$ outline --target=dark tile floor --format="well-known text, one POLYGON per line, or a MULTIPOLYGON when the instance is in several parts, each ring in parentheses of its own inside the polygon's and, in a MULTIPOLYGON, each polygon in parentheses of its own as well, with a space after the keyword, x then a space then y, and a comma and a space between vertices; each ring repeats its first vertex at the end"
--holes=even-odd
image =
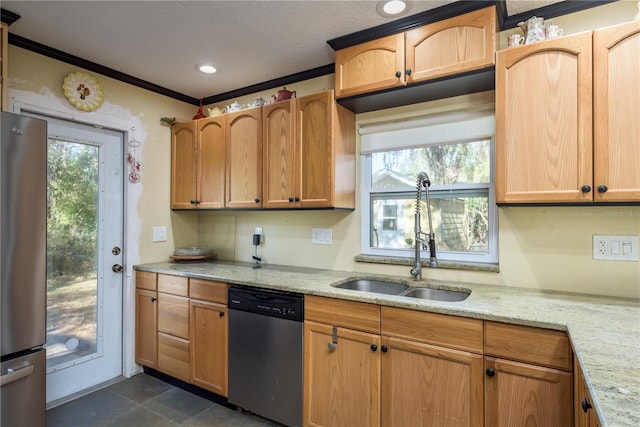
POLYGON ((232 409, 201 397, 146 374, 140 374, 47 411, 47 427, 70 427, 111 426, 126 427, 151 426, 155 427, 174 426, 209 426, 273 427, 277 426, 261 418, 232 409))

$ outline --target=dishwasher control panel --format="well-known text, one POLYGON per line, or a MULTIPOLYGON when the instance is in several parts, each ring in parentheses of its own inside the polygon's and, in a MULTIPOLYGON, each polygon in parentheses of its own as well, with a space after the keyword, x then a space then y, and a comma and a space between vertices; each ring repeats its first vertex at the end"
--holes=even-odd
POLYGON ((245 287, 230 287, 228 294, 228 309, 244 311, 267 316, 280 318, 302 322, 304 317, 304 299, 303 295, 294 293, 275 291, 245 287))

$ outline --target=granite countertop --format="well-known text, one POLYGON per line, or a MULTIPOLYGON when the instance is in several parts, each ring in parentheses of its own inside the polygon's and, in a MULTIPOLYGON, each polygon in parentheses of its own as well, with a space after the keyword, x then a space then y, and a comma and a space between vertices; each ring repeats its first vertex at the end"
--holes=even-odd
MULTIPOLYGON (((254 270, 251 263, 217 261, 200 263, 181 263, 167 262, 139 265, 133 267, 138 270, 216 280, 234 284, 244 285, 359 301, 404 308, 567 331, 586 380, 601 426, 640 426, 640 300, 592 296, 486 285, 425 280, 418 282, 408 277, 396 277, 320 269, 266 265, 254 270), (340 289, 332 286, 354 278, 382 279, 398 281, 411 285, 471 290, 470 296, 462 302, 442 302, 340 289)), ((428 268, 422 272, 428 277, 428 268)))

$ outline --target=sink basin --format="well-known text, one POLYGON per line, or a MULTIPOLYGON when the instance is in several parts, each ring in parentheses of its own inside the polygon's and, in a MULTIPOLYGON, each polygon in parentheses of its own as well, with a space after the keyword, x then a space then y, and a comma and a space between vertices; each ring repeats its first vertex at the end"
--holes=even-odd
POLYGON ((337 288, 361 291, 392 295, 398 295, 409 288, 409 286, 401 283, 380 281, 376 280, 365 280, 362 279, 358 280, 354 280, 334 286, 337 288))
POLYGON ((453 302, 462 301, 469 297, 469 293, 461 291, 447 290, 443 289, 421 288, 414 288, 402 294, 402 296, 421 299, 427 299, 431 300, 453 302))

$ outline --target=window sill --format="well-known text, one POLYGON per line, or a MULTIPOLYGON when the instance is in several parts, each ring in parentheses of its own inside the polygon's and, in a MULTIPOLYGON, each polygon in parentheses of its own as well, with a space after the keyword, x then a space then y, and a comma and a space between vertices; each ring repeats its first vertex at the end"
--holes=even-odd
MULTIPOLYGON (((459 262, 438 260, 438 268, 446 269, 463 270, 489 272, 494 272, 498 273, 500 270, 498 264, 491 264, 467 262, 459 262)), ((361 254, 354 257, 355 262, 395 265, 400 265, 413 266, 414 262, 413 258, 389 257, 385 256, 365 255, 361 254)), ((422 260, 422 266, 428 268, 428 260, 422 260)))

